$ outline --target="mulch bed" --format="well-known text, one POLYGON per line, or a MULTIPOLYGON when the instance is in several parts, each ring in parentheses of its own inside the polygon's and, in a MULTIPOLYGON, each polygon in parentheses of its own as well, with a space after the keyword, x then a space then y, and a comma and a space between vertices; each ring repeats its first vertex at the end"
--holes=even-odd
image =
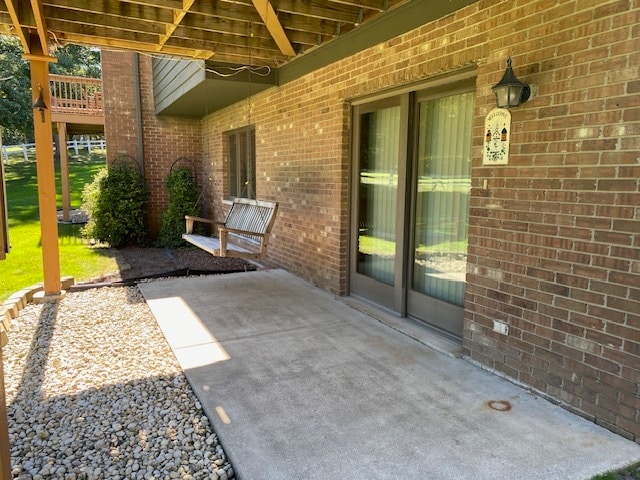
POLYGON ((178 276, 195 275, 220 274, 256 270, 258 265, 242 259, 232 258, 216 257, 202 250, 194 248, 184 248, 173 250, 161 248, 128 247, 114 251, 119 269, 113 273, 79 283, 76 288, 98 284, 131 284, 144 279, 178 276))

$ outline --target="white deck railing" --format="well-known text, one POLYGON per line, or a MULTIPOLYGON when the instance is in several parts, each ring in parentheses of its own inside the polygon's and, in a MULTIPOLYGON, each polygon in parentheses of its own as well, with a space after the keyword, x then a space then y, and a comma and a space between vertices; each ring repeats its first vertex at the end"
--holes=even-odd
MULTIPOLYGON (((72 148, 75 152, 75 156, 79 154, 80 150, 86 149, 89 154, 94 150, 104 150, 106 146, 104 138, 97 140, 71 140, 67 141, 67 147, 70 151, 72 148)), ((2 146, 2 157, 7 165, 9 161, 9 150, 11 150, 14 156, 17 151, 21 153, 25 161, 29 161, 29 154, 32 154, 35 158, 35 143, 27 143, 29 144, 12 145, 2 146)), ((51 148, 56 148, 53 144, 51 148)))

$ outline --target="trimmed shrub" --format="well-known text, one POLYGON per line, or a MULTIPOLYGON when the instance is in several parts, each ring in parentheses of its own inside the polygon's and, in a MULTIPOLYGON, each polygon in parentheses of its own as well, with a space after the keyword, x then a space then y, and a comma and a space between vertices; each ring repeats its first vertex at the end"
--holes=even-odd
POLYGON ((169 175, 166 182, 166 186, 169 192, 170 199, 168 207, 163 213, 161 219, 160 234, 158 240, 158 245, 170 248, 176 248, 185 244, 181 237, 185 230, 185 215, 200 216, 200 207, 198 201, 198 194, 196 185, 194 181, 191 169, 184 167, 179 167, 172 171, 169 175))
POLYGON ((119 248, 130 245, 143 245, 147 238, 147 230, 145 222, 145 216, 149 193, 142 176, 132 165, 115 163, 105 168, 96 175, 93 182, 84 187, 83 194, 83 209, 87 212, 89 219, 82 231, 83 236, 106 243, 115 248, 119 248))

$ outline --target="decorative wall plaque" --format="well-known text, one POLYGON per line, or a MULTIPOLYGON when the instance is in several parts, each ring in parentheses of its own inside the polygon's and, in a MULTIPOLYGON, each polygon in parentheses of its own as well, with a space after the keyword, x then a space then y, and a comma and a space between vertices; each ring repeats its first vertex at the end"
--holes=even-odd
POLYGON ((511 114, 508 109, 496 108, 488 112, 485 122, 485 137, 483 153, 483 165, 504 165, 508 164, 508 160, 511 129, 511 114))

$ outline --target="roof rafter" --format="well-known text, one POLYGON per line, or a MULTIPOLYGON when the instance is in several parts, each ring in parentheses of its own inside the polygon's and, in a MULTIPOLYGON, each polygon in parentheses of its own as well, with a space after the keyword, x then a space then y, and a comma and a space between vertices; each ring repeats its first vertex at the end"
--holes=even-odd
POLYGON ((278 13, 285 12, 297 15, 301 15, 328 21, 344 23, 356 23, 357 19, 360 14, 361 8, 340 4, 333 4, 330 2, 314 0, 305 1, 295 0, 283 0, 278 3, 278 13))
MULTIPOLYGON (((149 53, 157 53, 155 44, 151 44, 142 40, 113 38, 109 37, 103 37, 92 35, 74 33, 65 35, 65 39, 71 43, 75 43, 85 45, 91 45, 103 47, 108 47, 116 49, 132 50, 149 53)), ((214 52, 202 50, 170 46, 165 46, 163 53, 165 54, 204 60, 212 58, 215 54, 214 52)))
POLYGON ((25 53, 30 54, 30 46, 28 37, 28 33, 26 29, 22 27, 20 18, 20 14, 18 10, 19 2, 18 0, 5 0, 5 4, 7 8, 9 14, 16 34, 19 38, 25 53))
POLYGON ((42 0, 31 0, 31 6, 33 13, 38 35, 43 53, 46 55, 49 51, 48 42, 48 34, 42 0))
POLYGON ((196 0, 183 0, 183 5, 182 9, 176 10, 173 11, 173 22, 166 26, 166 31, 165 35, 161 35, 159 41, 159 46, 158 51, 161 51, 163 46, 165 45, 174 32, 178 26, 182 21, 196 0))
POLYGON ((292 57, 296 55, 296 54, 280 22, 277 17, 277 15, 269 0, 252 0, 252 2, 270 33, 283 54, 292 57))

